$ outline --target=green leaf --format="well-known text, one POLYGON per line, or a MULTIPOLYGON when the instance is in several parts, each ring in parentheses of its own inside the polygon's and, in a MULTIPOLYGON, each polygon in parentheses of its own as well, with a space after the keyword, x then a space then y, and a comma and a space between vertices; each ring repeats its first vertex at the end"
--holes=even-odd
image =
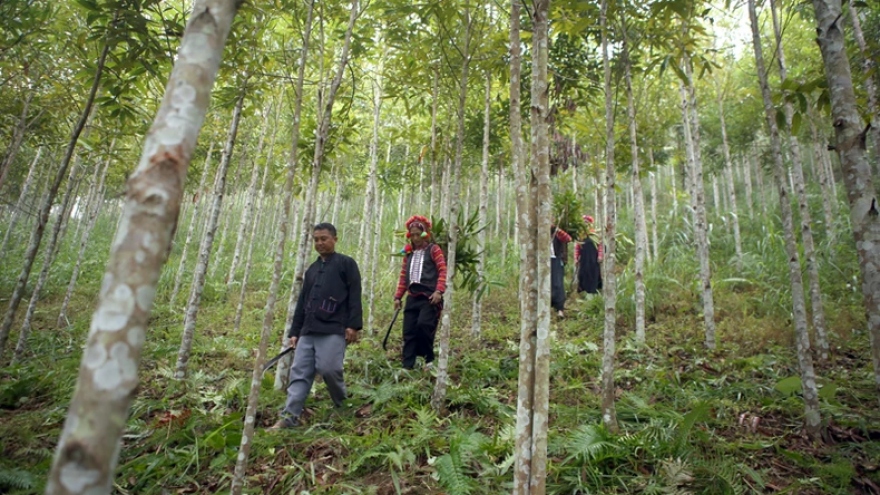
POLYGON ((792 377, 785 378, 779 381, 773 388, 786 396, 792 396, 801 390, 802 388, 801 378, 798 376, 790 376, 792 377))

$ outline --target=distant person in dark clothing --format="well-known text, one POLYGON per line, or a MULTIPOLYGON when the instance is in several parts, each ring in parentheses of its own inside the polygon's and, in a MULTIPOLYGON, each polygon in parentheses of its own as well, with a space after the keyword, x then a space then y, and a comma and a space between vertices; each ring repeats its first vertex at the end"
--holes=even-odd
POLYGON ((593 217, 584 214, 583 218, 587 226, 587 230, 582 241, 576 244, 575 251, 575 262, 577 266, 578 286, 578 292, 585 292, 589 294, 596 294, 602 287, 601 264, 603 257, 603 251, 602 244, 594 241, 595 231, 593 227, 594 221, 593 217))
POLYGON ((564 268, 568 253, 567 244, 571 242, 572 238, 568 233, 554 225, 551 228, 552 241, 551 258, 551 307, 557 310, 557 316, 563 319, 566 299, 566 292, 564 282, 564 268))
POLYGON ((424 216, 411 216, 406 223, 408 243, 404 249, 404 257, 394 301, 395 311, 401 308, 403 295, 407 294, 404 310, 402 366, 406 369, 413 369, 418 356, 424 356, 426 369, 432 368, 435 356, 433 349, 436 330, 439 320, 443 302, 443 294, 446 289, 447 268, 444 255, 440 247, 432 242, 430 221, 424 216))
POLYGON ((314 246, 319 256, 306 271, 302 289, 299 295, 292 324, 288 332, 289 346, 295 348, 294 358, 290 370, 287 400, 281 419, 271 428, 278 429, 297 426, 316 374, 321 374, 336 407, 342 406, 347 393, 343 379, 343 364, 346 345, 357 341, 362 324, 361 278, 356 260, 334 251, 337 238, 336 228, 330 223, 319 223, 313 229, 314 246))

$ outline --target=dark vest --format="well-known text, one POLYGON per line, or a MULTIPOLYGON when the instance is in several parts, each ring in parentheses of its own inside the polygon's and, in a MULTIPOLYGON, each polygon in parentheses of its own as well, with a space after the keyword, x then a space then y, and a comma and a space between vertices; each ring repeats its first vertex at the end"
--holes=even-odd
POLYGON ((424 294, 428 295, 432 293, 436 290, 439 274, 436 264, 433 259, 432 252, 434 244, 428 244, 425 250, 425 255, 423 259, 421 282, 411 286, 409 278, 410 270, 413 257, 413 252, 406 255, 407 262, 406 267, 406 285, 409 292, 415 294, 424 294))

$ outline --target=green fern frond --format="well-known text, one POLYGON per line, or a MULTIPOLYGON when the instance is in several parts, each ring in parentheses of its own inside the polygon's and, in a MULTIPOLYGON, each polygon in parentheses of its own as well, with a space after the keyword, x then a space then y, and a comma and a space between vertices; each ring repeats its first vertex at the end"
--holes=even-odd
POLYGON ((606 458, 615 452, 620 450, 620 447, 613 441, 608 433, 603 427, 595 425, 585 425, 580 427, 568 436, 563 445, 563 450, 569 454, 569 459, 574 458, 583 461, 594 461, 606 458))
POLYGON ((461 457, 454 452, 450 452, 441 456, 435 460, 434 465, 437 471, 438 480, 441 484, 447 490, 449 495, 467 495, 471 493, 474 487, 474 480, 465 473, 465 467, 461 461, 461 457))
POLYGON ((19 489, 29 489, 33 487, 35 483, 34 477, 30 472, 19 469, 11 468, 0 468, 0 492, 5 492, 6 490, 19 489))

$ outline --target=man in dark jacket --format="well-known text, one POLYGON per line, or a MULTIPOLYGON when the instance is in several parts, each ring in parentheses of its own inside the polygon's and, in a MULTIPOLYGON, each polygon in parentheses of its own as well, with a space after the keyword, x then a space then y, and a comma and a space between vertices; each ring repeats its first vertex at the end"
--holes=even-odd
POLYGON ((357 341, 362 324, 361 279, 357 263, 351 257, 335 252, 337 237, 336 227, 328 223, 319 223, 313 229, 314 246, 319 255, 306 272, 295 310, 293 322, 288 332, 289 346, 295 347, 293 363, 290 369, 287 401, 281 418, 272 428, 277 429, 297 426, 307 397, 310 392, 316 373, 321 374, 335 405, 341 407, 347 394, 343 378, 343 363, 346 345, 357 341))

